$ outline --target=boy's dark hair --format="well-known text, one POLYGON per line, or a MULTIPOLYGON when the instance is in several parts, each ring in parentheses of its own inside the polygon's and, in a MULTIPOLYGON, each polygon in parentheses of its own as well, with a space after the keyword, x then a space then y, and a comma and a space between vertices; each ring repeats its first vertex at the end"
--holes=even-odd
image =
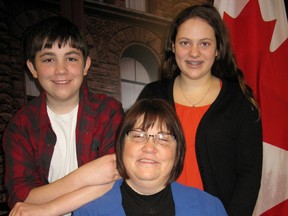
POLYGON ((23 45, 24 53, 24 58, 25 62, 29 59, 35 66, 35 57, 37 52, 45 48, 51 48, 54 43, 57 42, 59 48, 67 44, 74 48, 81 50, 85 63, 89 53, 89 49, 88 44, 86 38, 83 33, 79 30, 77 26, 68 20, 60 16, 51 16, 37 23, 33 27, 29 28, 24 37, 23 45))

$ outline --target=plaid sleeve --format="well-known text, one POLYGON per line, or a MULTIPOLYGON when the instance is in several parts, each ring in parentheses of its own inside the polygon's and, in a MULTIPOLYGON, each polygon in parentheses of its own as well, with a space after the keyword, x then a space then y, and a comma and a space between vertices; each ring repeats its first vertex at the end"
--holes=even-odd
POLYGON ((89 101, 79 107, 78 113, 78 117, 79 123, 76 129, 77 141, 77 147, 78 161, 79 165, 81 165, 107 154, 114 153, 114 144, 116 131, 123 117, 124 113, 121 103, 114 99, 105 95, 98 95, 100 94, 91 96, 89 101))
POLYGON ((114 153, 115 136, 119 125, 123 117, 123 111, 122 106, 119 102, 115 100, 111 100, 107 105, 106 110, 105 108, 103 114, 105 117, 105 123, 107 123, 103 125, 104 129, 103 131, 104 131, 102 138, 102 148, 100 148, 100 152, 101 156, 107 154, 114 153))
POLYGON ((27 130, 28 126, 19 121, 15 122, 10 122, 7 127, 4 133, 3 138, 3 146, 5 153, 5 167, 6 171, 5 176, 5 184, 9 194, 8 199, 8 203, 11 208, 15 205, 16 202, 23 201, 26 199, 30 191, 35 187, 41 185, 41 181, 37 173, 37 166, 35 162, 34 157, 35 150, 32 146, 30 140, 27 130))

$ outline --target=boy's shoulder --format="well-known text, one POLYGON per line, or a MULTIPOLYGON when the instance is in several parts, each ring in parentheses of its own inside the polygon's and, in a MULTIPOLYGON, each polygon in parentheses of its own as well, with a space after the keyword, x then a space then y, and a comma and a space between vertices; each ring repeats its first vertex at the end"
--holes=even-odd
POLYGON ((101 105, 106 105, 110 104, 108 105, 114 104, 118 106, 119 105, 121 105, 121 102, 120 102, 113 97, 107 95, 102 93, 94 93, 90 91, 88 93, 88 101, 92 103, 92 105, 98 104, 101 105))
POLYGON ((122 114, 123 110, 122 105, 119 101, 112 97, 102 93, 96 93, 89 91, 87 89, 80 93, 80 98, 79 107, 84 108, 85 111, 93 115, 97 113, 104 113, 118 112, 122 114))
POLYGON ((40 118, 41 120, 41 124, 43 124, 47 121, 45 119, 49 120, 48 119, 48 115, 46 113, 46 105, 45 98, 43 98, 43 94, 31 100, 25 105, 16 112, 7 125, 8 128, 10 124, 15 125, 19 127, 27 128, 31 128, 35 127, 40 124, 40 118))

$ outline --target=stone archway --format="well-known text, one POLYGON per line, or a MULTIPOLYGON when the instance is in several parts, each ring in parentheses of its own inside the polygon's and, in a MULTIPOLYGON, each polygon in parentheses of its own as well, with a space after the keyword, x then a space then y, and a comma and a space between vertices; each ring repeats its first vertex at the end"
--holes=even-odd
POLYGON ((119 59, 123 50, 131 44, 134 43, 141 43, 152 49, 157 56, 161 59, 162 53, 162 42, 160 38, 155 34, 154 33, 143 28, 128 28, 119 32, 112 38, 110 42, 108 54, 109 58, 109 63, 112 64, 118 65, 119 63, 119 59))
POLYGON ((151 51, 152 54, 154 55, 160 65, 160 60, 162 56, 162 41, 157 35, 150 31, 146 29, 142 28, 136 28, 138 27, 135 28, 128 28, 120 31, 116 34, 114 36, 111 40, 110 43, 108 50, 108 64, 114 65, 118 65, 115 68, 114 74, 118 74, 118 81, 119 85, 117 90, 119 100, 121 97, 121 79, 119 62, 122 55, 126 48, 134 44, 141 44, 151 51))

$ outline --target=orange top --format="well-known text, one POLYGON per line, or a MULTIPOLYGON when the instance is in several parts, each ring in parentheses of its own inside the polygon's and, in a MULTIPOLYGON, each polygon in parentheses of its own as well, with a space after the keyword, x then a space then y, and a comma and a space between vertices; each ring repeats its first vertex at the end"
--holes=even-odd
POLYGON ((203 116, 210 106, 210 105, 199 107, 190 107, 175 103, 176 111, 182 125, 184 131, 184 135, 186 140, 186 152, 183 171, 177 181, 178 182, 188 186, 192 186, 203 190, 203 186, 198 166, 195 150, 195 143, 196 131, 198 127, 199 123, 203 116))

